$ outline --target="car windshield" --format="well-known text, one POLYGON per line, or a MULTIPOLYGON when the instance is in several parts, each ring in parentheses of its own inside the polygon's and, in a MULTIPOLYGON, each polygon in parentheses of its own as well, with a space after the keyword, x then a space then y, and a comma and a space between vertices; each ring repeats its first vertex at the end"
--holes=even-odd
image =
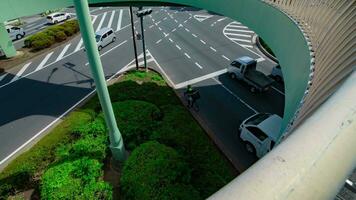
POLYGON ((101 36, 99 35, 97 35, 95 36, 96 42, 99 42, 101 38, 101 36))
POLYGON ((259 124, 270 116, 272 114, 268 114, 264 113, 263 114, 259 114, 252 117, 250 119, 246 121, 246 124, 251 125, 257 125, 259 124))

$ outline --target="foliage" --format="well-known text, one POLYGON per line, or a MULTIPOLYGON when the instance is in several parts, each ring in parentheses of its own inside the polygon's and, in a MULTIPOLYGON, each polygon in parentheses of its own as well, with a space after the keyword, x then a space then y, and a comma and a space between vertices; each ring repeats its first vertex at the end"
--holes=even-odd
POLYGON ((141 101, 132 100, 126 101, 113 103, 113 109, 116 117, 117 123, 123 136, 127 149, 132 150, 140 144, 149 139, 150 135, 155 128, 159 125, 160 115, 160 110, 153 104, 147 102, 141 101))
POLYGON ((84 124, 91 120, 92 120, 92 116, 86 111, 76 111, 72 112, 69 116, 64 119, 64 121, 52 130, 51 133, 45 136, 36 144, 32 147, 30 151, 25 152, 12 161, 0 174, 0 179, 1 185, 0 190, 0 194, 4 196, 10 195, 19 190, 22 190, 31 187, 35 182, 34 178, 35 174, 40 172, 48 166, 55 158, 56 147, 69 142, 73 139, 71 133, 74 127, 84 124))
POLYGON ((67 21, 62 24, 52 26, 44 30, 34 34, 28 37, 24 42, 26 47, 30 48, 36 51, 48 48, 52 45, 57 42, 61 42, 67 39, 67 37, 72 35, 78 32, 79 30, 79 26, 77 20, 69 20, 71 21, 67 21))
POLYGON ((40 189, 41 195, 41 199, 86 199, 95 199, 95 197, 105 197, 105 199, 111 199, 111 187, 107 184, 98 179, 102 174, 101 165, 97 160, 84 157, 80 159, 73 161, 67 161, 51 167, 43 174, 40 189))
POLYGON ((173 149, 157 142, 152 141, 143 144, 136 148, 126 162, 125 162, 121 178, 121 184, 124 197, 128 199, 178 199, 176 195, 188 197, 187 199, 194 199, 198 198, 198 193, 189 185, 190 179, 190 171, 187 164, 183 160, 179 154, 173 149))

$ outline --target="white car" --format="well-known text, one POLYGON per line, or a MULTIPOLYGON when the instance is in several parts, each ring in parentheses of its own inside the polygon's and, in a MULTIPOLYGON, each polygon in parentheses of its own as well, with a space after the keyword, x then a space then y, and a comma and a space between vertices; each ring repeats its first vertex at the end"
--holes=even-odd
POLYGON ((242 122, 239 128, 240 132, 240 137, 245 144, 247 151, 254 154, 259 158, 263 156, 271 150, 274 146, 277 141, 280 131, 282 122, 282 118, 275 114, 263 113, 259 113, 254 115, 253 115, 242 122))
POLYGON ((51 14, 46 17, 48 22, 48 23, 53 24, 57 24, 57 23, 65 21, 71 18, 71 15, 68 13, 56 12, 51 14))
POLYGON ((25 30, 24 32, 23 28, 18 27, 14 26, 6 26, 6 29, 8 33, 10 38, 13 40, 18 40, 22 38, 26 35, 25 30))
POLYGON ((116 38, 116 36, 112 28, 111 28, 106 27, 101 29, 95 33, 95 37, 98 48, 98 51, 101 51, 103 47, 104 47, 113 42, 115 42, 116 38))

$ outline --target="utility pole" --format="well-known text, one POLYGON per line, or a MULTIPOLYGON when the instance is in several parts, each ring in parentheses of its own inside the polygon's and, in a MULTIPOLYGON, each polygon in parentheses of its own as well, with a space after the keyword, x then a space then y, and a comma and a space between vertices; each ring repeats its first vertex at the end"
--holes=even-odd
POLYGON ((134 26, 133 15, 132 6, 130 6, 130 16, 131 22, 132 36, 134 48, 135 60, 136 66, 136 70, 140 69, 139 68, 138 62, 137 51, 136 42, 135 35, 134 26))
POLYGON ((143 50, 144 62, 144 66, 146 71, 148 70, 147 67, 146 53, 145 48, 144 32, 143 23, 143 17, 146 15, 148 15, 152 13, 152 9, 144 9, 143 11, 141 6, 140 9, 136 14, 138 18, 139 17, 140 17, 141 27, 142 38, 143 50))

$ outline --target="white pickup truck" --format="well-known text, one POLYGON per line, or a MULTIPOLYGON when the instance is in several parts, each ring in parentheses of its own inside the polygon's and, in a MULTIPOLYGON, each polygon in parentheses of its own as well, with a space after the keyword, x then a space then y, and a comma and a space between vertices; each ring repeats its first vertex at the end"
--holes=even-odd
POLYGON ((270 151, 274 146, 277 141, 278 137, 280 133, 282 118, 275 114, 263 113, 259 113, 254 115, 253 115, 248 118, 242 122, 239 128, 241 140, 245 143, 246 150, 260 158, 270 151))
POLYGON ((274 80, 261 72, 256 70, 257 62, 256 60, 247 56, 243 56, 233 61, 228 68, 228 72, 231 78, 241 80, 245 82, 249 85, 251 93, 252 92, 253 93, 258 91, 259 92, 267 91, 270 87, 274 80))

